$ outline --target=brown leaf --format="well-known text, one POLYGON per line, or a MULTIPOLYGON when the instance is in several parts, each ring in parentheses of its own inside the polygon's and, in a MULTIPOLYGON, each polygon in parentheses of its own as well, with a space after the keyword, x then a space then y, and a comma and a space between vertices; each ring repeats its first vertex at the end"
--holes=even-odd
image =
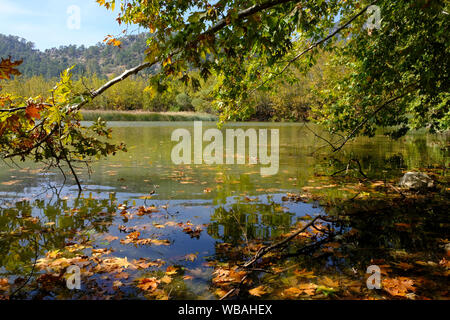
POLYGON ((305 269, 301 270, 295 270, 294 273, 296 276, 306 278, 314 278, 317 276, 315 276, 313 271, 308 271, 305 269))
POLYGON ((196 260, 197 258, 197 254, 195 254, 191 253, 193 254, 188 254, 184 257, 186 261, 192 261, 192 262, 196 260))
POLYGON ((249 291, 250 294, 254 296, 260 297, 268 292, 265 291, 265 287, 261 285, 261 286, 256 287, 250 290, 249 291))
POLYGON ((22 64, 23 60, 18 60, 13 62, 10 57, 6 59, 2 58, 0 64, 0 80, 3 79, 10 79, 12 74, 13 75, 17 75, 17 76, 21 74, 17 69, 18 66, 22 64))
POLYGON ((339 285, 338 281, 335 281, 330 278, 326 276, 320 280, 320 283, 328 287, 330 287, 334 288, 339 287, 339 285))
POLYGON ((308 295, 314 295, 317 287, 319 287, 316 284, 312 283, 306 283, 298 285, 298 288, 308 295))
POLYGON ((283 292, 283 295, 289 298, 295 298, 302 294, 303 291, 298 288, 294 287, 290 287, 292 288, 285 289, 283 292))
POLYGON ((158 280, 154 277, 150 278, 148 278, 140 279, 138 284, 137 287, 145 291, 152 291, 156 290, 160 282, 160 280, 158 280))
POLYGON ((397 266, 397 267, 402 269, 404 270, 408 270, 413 268, 415 267, 411 264, 405 262, 401 262, 395 265, 397 266))
POLYGON ((383 289, 393 296, 407 296, 405 295, 410 291, 415 291, 414 282, 413 280, 405 277, 399 277, 397 278, 389 278, 385 279, 382 281, 383 289))
POLYGON ((172 278, 166 275, 160 279, 163 283, 168 284, 172 282, 172 278))
POLYGON ((241 281, 243 277, 247 274, 245 271, 238 271, 235 269, 231 269, 219 268, 213 273, 215 276, 212 280, 213 284, 217 285, 218 286, 226 286, 231 283, 237 283, 241 281))
POLYGON ((147 214, 150 214, 155 212, 159 212, 159 209, 155 208, 157 207, 150 206, 152 207, 146 207, 142 206, 138 208, 138 210, 137 215, 140 216, 147 214))
POLYGON ((132 261, 133 265, 134 265, 139 269, 146 269, 154 266, 159 267, 164 264, 164 261, 157 259, 159 260, 153 261, 149 261, 143 258, 140 258, 142 259, 132 261))
POLYGON ((116 274, 115 275, 114 277, 118 279, 127 279, 129 278, 129 274, 125 272, 121 272, 116 274))

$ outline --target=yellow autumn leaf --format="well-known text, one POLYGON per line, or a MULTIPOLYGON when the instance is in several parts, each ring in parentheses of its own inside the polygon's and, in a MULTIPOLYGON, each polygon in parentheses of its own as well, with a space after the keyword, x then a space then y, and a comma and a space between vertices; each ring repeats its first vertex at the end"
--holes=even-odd
POLYGON ((167 275, 165 275, 165 276, 161 278, 161 281, 166 284, 168 284, 172 282, 172 278, 167 275))
POLYGON ((177 268, 173 266, 168 266, 166 270, 166 275, 173 275, 177 273, 177 268))
POLYGON ((261 286, 256 287, 250 290, 249 291, 250 294, 254 296, 260 297, 268 292, 265 291, 265 287, 261 285, 261 286))

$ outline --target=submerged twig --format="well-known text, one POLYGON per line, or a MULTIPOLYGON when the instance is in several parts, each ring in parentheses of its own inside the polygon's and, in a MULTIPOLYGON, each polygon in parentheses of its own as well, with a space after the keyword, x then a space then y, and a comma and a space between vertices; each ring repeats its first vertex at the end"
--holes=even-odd
MULTIPOLYGON (((321 216, 317 216, 305 226, 296 231, 292 234, 286 238, 272 245, 264 247, 258 250, 254 257, 239 267, 249 272, 241 279, 241 280, 237 286, 229 290, 225 295, 220 298, 221 301, 229 297, 239 289, 252 272, 263 272, 275 274, 279 274, 271 271, 260 268, 254 268, 252 267, 258 260, 271 251, 275 249, 279 248, 283 246, 303 232, 310 227, 314 225, 317 220, 322 218, 321 216)), ((330 237, 312 245, 306 246, 304 248, 310 249, 311 247, 320 245, 327 241, 329 241, 330 237)), ((324 232, 322 229, 318 231, 324 232)), ((284 272, 285 270, 281 271, 284 272)))
POLYGON ((242 267, 247 268, 251 266, 258 260, 271 251, 277 248, 281 247, 286 244, 314 224, 317 220, 321 218, 320 216, 315 217, 315 218, 302 228, 296 231, 288 237, 274 244, 260 249, 251 260, 247 261, 242 267))

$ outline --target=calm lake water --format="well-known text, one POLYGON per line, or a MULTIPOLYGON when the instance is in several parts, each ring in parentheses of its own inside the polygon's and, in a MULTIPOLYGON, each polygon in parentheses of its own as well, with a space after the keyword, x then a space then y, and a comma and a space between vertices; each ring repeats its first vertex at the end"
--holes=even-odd
MULTIPOLYGON (((19 163, 20 168, 0 163, 0 277, 7 277, 13 281, 30 273, 35 256, 43 257, 47 251, 58 249, 73 240, 75 231, 92 239, 97 247, 114 249, 113 256, 130 260, 143 258, 164 260, 166 264, 183 266, 194 279, 186 282, 185 297, 208 299, 217 298, 207 289, 210 283, 212 269, 206 265, 209 260, 222 259, 217 249, 220 243, 239 243, 244 238, 266 241, 289 230, 292 225, 306 215, 313 216, 326 213, 318 203, 288 202, 281 199, 288 193, 300 193, 303 187, 317 186, 317 174, 330 174, 345 167, 349 159, 355 158, 360 161, 363 171, 373 179, 400 178, 404 171, 432 167, 448 167, 449 161, 445 138, 416 132, 393 142, 381 134, 373 138, 360 138, 346 146, 343 152, 330 159, 326 144, 301 124, 237 123, 228 125, 223 128, 280 129, 279 173, 274 176, 261 177, 259 165, 174 165, 171 160, 171 152, 176 143, 171 141, 171 133, 178 128, 185 128, 193 132, 193 122, 158 122, 154 123, 116 122, 109 125, 113 127, 113 141, 126 143, 128 151, 94 163, 91 174, 82 166, 78 168, 84 189, 80 199, 70 176, 66 185, 62 188, 63 177, 57 170, 43 171, 35 164, 19 163), (128 233, 138 230, 143 237, 170 241, 170 245, 151 245, 137 246, 120 242, 128 233), (158 211, 151 214, 139 215, 135 213, 139 206, 155 206, 158 211), (23 217, 30 219, 39 217, 39 222, 30 224, 23 221, 23 217), (188 226, 198 233, 182 232, 188 226), (121 214, 125 209, 129 214, 121 214)), ((342 196, 342 191, 330 189, 329 198, 342 196)), ((214 123, 203 123, 204 129, 216 127, 214 123)))

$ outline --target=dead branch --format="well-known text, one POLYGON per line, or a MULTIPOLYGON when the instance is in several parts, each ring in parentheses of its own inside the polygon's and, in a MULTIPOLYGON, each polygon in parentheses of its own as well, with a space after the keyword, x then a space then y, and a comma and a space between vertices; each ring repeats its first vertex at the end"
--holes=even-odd
MULTIPOLYGON (((341 150, 344 145, 352 138, 353 138, 360 128, 362 127, 379 112, 385 108, 385 107, 409 94, 410 90, 405 90, 405 92, 395 97, 390 99, 376 109, 371 115, 361 122, 347 135, 343 141, 338 147, 333 150, 335 152, 341 150)), ((409 88, 413 85, 410 85, 405 88, 407 89, 409 88)))
POLYGON ((361 175, 365 178, 367 179, 368 178, 366 174, 363 172, 362 167, 359 160, 355 158, 353 158, 349 160, 346 166, 346 168, 339 170, 330 175, 331 176, 335 176, 340 173, 345 171, 346 173, 347 174, 350 168, 350 164, 353 162, 355 162, 358 166, 358 170, 361 175))
POLYGON ((400 194, 402 198, 406 198, 406 196, 400 189, 393 186, 392 184, 388 183, 387 185, 395 191, 400 194))
POLYGON ((3 157, 4 159, 11 158, 18 156, 24 156, 28 154, 33 150, 37 148, 43 144, 46 141, 54 134, 58 131, 59 126, 57 124, 46 136, 35 144, 24 151, 7 155, 6 155, 3 157))
POLYGON ((223 300, 227 298, 233 294, 235 292, 240 289, 240 288, 246 279, 248 278, 249 274, 249 273, 243 277, 237 286, 231 289, 223 296, 218 300, 223 300))
POLYGON ((17 111, 24 110, 27 108, 25 107, 15 107, 17 108, 1 109, 0 108, 0 112, 13 112, 17 111))
MULTIPOLYGON (((263 272, 270 273, 275 275, 286 271, 293 267, 289 267, 279 272, 274 272, 267 270, 259 268, 252 268, 251 266, 255 263, 262 257, 271 251, 275 249, 279 248, 283 246, 310 227, 314 225, 317 220, 322 218, 321 216, 317 216, 311 221, 306 225, 298 230, 288 237, 272 245, 262 248, 255 254, 253 258, 248 261, 239 267, 244 269, 248 272, 241 280, 236 287, 229 290, 225 295, 220 298, 221 301, 229 297, 237 291, 243 284, 252 272, 263 272)), ((322 240, 317 243, 303 247, 300 252, 302 252, 307 249, 311 249, 313 247, 317 247, 325 242, 329 241, 330 237, 326 239, 322 240)), ((322 232, 322 230, 318 230, 322 232)))
POLYGON ((259 250, 258 251, 252 259, 243 264, 242 268, 247 268, 253 265, 255 262, 268 253, 273 250, 283 246, 293 239, 298 235, 303 232, 311 226, 319 219, 322 217, 318 216, 311 221, 306 225, 300 229, 296 231, 288 237, 272 245, 264 247, 259 250))

